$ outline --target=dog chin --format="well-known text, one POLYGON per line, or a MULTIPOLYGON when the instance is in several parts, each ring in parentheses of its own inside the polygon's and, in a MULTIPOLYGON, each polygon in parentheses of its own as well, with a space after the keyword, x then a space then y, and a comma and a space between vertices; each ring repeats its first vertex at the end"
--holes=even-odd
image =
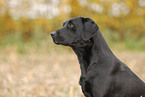
POLYGON ((57 44, 61 44, 57 41, 59 40, 56 40, 56 39, 52 37, 54 43, 57 44))
POLYGON ((65 43, 57 40, 53 38, 53 42, 58 45, 70 46, 70 44, 69 43, 65 43))
POLYGON ((59 42, 55 40, 53 40, 55 44, 59 44, 59 42))
POLYGON ((59 45, 70 46, 66 43, 60 42, 55 40, 53 40, 55 44, 59 45))
POLYGON ((63 44, 59 42, 55 40, 54 40, 54 43, 58 45, 61 44, 63 44))

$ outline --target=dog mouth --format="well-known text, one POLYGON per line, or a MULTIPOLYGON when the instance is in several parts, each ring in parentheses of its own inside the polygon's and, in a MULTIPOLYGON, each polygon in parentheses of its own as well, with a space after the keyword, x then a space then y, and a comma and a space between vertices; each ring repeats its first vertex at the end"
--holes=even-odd
POLYGON ((52 37, 54 43, 56 44, 60 44, 56 38, 52 37))
POLYGON ((66 45, 66 43, 64 43, 64 38, 60 37, 54 37, 52 36, 53 41, 55 44, 59 44, 66 45))

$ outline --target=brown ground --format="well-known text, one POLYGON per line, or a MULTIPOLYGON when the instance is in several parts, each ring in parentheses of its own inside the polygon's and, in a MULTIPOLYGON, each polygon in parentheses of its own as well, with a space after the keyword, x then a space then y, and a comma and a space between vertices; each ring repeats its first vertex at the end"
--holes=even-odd
MULTIPOLYGON (((26 54, 19 54, 15 48, 7 48, 5 49, 0 51, 0 97, 83 97, 80 87, 78 83, 80 72, 78 61, 76 56, 72 53, 65 53, 65 52, 60 54, 56 52, 55 51, 55 50, 48 54, 43 49, 38 51, 34 49, 29 50, 26 54)), ((123 52, 118 52, 120 53, 115 52, 115 55, 130 67, 145 83, 145 52, 131 52, 125 51, 123 52)))

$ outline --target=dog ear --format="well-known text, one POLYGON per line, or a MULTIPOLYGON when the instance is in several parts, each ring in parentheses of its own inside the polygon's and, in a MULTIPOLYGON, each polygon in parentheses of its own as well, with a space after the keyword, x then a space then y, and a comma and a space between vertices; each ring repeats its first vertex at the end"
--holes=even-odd
POLYGON ((83 32, 81 34, 83 40, 89 40, 92 36, 93 38, 93 35, 97 32, 95 31, 99 30, 99 27, 98 26, 92 19, 88 18, 82 18, 83 28, 83 32))

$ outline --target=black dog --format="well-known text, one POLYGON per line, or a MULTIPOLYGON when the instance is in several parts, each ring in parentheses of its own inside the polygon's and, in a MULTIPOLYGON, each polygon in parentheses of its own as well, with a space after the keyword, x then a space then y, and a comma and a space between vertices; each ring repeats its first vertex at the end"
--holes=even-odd
POLYGON ((112 53, 99 30, 99 28, 95 22, 89 18, 80 17, 76 17, 68 20, 63 24, 63 28, 57 30, 51 33, 53 40, 56 44, 61 44, 66 46, 70 46, 73 49, 77 56, 80 64, 81 72, 80 83, 83 92, 86 97, 145 97, 145 86, 144 82, 139 79, 133 72, 112 53))

